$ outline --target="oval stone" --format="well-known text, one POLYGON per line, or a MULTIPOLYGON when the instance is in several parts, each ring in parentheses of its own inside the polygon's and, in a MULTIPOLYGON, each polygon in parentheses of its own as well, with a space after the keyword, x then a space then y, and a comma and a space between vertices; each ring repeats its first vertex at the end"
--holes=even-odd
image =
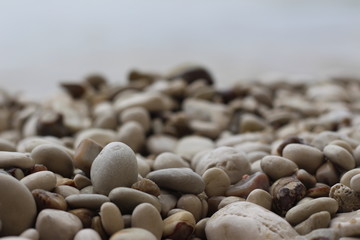
POLYGON ((355 160, 351 154, 345 149, 339 146, 335 145, 327 145, 324 149, 323 151, 325 156, 333 163, 337 165, 346 170, 350 170, 354 168, 355 166, 355 160))
POLYGON ((35 161, 31 158, 29 153, 12 152, 4 151, 0 151, 0 168, 18 167, 19 168, 30 168, 34 166, 35 165, 35 161))
POLYGON ((56 185, 56 176, 53 172, 49 171, 40 171, 31 174, 21 179, 21 182, 28 187, 30 191, 34 190, 35 189, 41 189, 45 190, 50 191, 54 189, 56 185))
POLYGON ((108 195, 111 190, 117 187, 131 187, 131 185, 137 181, 138 175, 138 171, 137 160, 135 154, 132 149, 125 144, 120 142, 112 142, 105 146, 103 149, 95 159, 92 165, 91 169, 90 174, 94 189, 94 191, 101 194, 108 195))
POLYGON ((101 238, 99 234, 94 230, 89 228, 85 229, 80 230, 76 235, 75 234, 74 240, 101 240, 101 238))
POLYGON ((145 177, 153 181, 161 188, 165 188, 171 190, 178 191, 184 193, 189 193, 198 194, 204 191, 205 187, 204 181, 202 179, 198 174, 194 172, 189 168, 171 168, 167 169, 163 169, 154 171, 150 173, 145 177))
POLYGON ((286 158, 278 156, 273 155, 271 156, 265 156, 261 161, 261 168, 265 174, 266 173, 271 179, 276 180, 283 177, 289 176, 294 173, 297 169, 298 168, 296 164, 292 161, 286 158))
POLYGON ((100 212, 101 222, 105 232, 110 236, 124 228, 124 221, 121 213, 119 209, 114 203, 110 202, 105 202, 101 207, 100 212))
POLYGON ((0 198, 0 209, 1 229, 0 236, 17 235, 21 234, 25 230, 31 227, 37 214, 36 205, 35 201, 31 193, 27 187, 13 177, 5 174, 0 174, 0 187, 1 191, 0 198))
POLYGON ((154 234, 157 239, 160 240, 162 236, 164 226, 162 218, 158 210, 152 205, 148 203, 142 203, 142 204, 137 205, 132 214, 131 221, 131 226, 140 228, 145 229, 149 231, 154 234))
POLYGON ((68 205, 72 208, 82 208, 93 209, 95 210, 100 208, 103 203, 111 201, 109 199, 109 198, 103 195, 99 194, 76 194, 66 197, 65 199, 68 205))

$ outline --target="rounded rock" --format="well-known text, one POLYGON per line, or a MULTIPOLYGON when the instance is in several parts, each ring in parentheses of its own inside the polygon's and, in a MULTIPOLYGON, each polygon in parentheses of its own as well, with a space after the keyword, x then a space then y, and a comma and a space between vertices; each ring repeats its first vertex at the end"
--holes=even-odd
POLYGON ((230 179, 226 173, 223 169, 214 167, 207 170, 206 170, 202 176, 202 178, 205 184, 205 193, 206 193, 208 197, 216 196, 225 195, 226 190, 229 188, 230 184, 230 179))
POLYGON ((299 234, 303 235, 307 234, 316 229, 323 228, 327 228, 329 225, 331 220, 331 216, 329 212, 325 211, 321 211, 313 214, 308 218, 304 221, 295 226, 294 228, 299 234))
POLYGON ((174 168, 189 167, 189 163, 184 160, 179 156, 173 153, 168 152, 164 152, 164 153, 159 154, 155 159, 153 166, 153 169, 156 170, 164 169, 169 168, 174 168))
POLYGON ((244 175, 242 179, 240 181, 233 185, 228 188, 225 194, 227 196, 237 196, 239 197, 246 198, 250 193, 252 191, 255 189, 262 189, 268 192, 270 183, 268 178, 267 175, 261 172, 255 172, 254 174, 250 175, 244 175))
POLYGON ((118 131, 118 141, 122 142, 129 146, 134 152, 139 152, 141 149, 145 141, 145 133, 143 127, 138 122, 134 121, 130 121, 123 124, 118 131))
POLYGON ((0 187, 1 191, 0 198, 0 209, 1 229, 0 236, 17 235, 21 233, 25 230, 31 227, 35 219, 37 213, 35 201, 31 193, 27 187, 11 176, 4 174, 0 174, 0 187))
POLYGON ((358 175, 353 176, 350 181, 350 188, 351 188, 356 192, 360 192, 360 174, 356 174, 358 175))
POLYGON ((75 236, 73 240, 101 240, 101 238, 99 234, 94 230, 89 228, 85 229, 83 229, 78 232, 75 236))
POLYGON ((137 181, 138 175, 138 171, 137 160, 135 154, 130 147, 123 143, 119 142, 112 142, 105 146, 103 149, 95 159, 92 165, 90 174, 94 189, 94 191, 101 194, 108 195, 111 190, 117 187, 129 187, 137 181))
POLYGON ((131 108, 128 108, 121 112, 120 117, 120 121, 124 123, 125 122, 133 121, 137 121, 143 128, 147 132, 150 127, 151 121, 149 113, 145 108, 139 107, 135 107, 131 108))
POLYGON ((271 210, 272 204, 272 197, 267 191, 260 189, 253 189, 255 190, 251 191, 246 200, 248 202, 254 203, 266 209, 271 210))
POLYGON ((80 194, 80 192, 77 188, 70 186, 66 185, 63 185, 55 187, 53 191, 58 194, 62 195, 65 199, 68 196, 75 194, 80 194))
POLYGON ((53 172, 49 171, 39 171, 41 172, 36 172, 25 177, 21 179, 21 182, 28 187, 30 191, 34 190, 35 189, 42 189, 48 191, 50 191, 54 189, 56 185, 56 176, 53 172))
POLYGON ((37 230, 33 228, 30 228, 26 230, 18 237, 22 237, 32 240, 39 240, 40 237, 38 232, 37 230))
POLYGON ((35 161, 31 157, 29 153, 14 152, 4 151, 0 151, 0 168, 18 167, 19 168, 30 168, 34 166, 35 165, 35 161))
POLYGON ((141 204, 137 205, 132 214, 131 221, 131 226, 133 227, 145 229, 152 233, 159 240, 161 239, 163 232, 164 224, 161 216, 158 210, 152 205, 148 203, 143 203, 141 204))
POLYGON ((355 161, 352 155, 345 149, 339 146, 335 145, 327 145, 324 149, 323 151, 325 156, 333 163, 337 165, 346 170, 350 170, 354 168, 355 166, 355 161))
POLYGON ((271 179, 276 180, 280 178, 292 175, 298 168, 298 166, 292 161, 286 158, 278 156, 272 155, 273 156, 268 155, 270 156, 265 156, 261 161, 261 168, 265 174, 266 173, 271 179))
POLYGON ((173 214, 165 219, 164 220, 164 226, 163 237, 171 239, 176 240, 188 239, 191 236, 195 229, 196 222, 193 215, 189 212, 184 210, 180 210, 180 211, 173 214))
POLYGON ((340 183, 348 187, 350 187, 350 182, 352 177, 358 174, 360 174, 360 168, 355 168, 353 169, 348 171, 344 173, 340 179, 340 183))
POLYGON ((119 209, 115 204, 110 202, 107 202, 101 205, 100 212, 101 222, 104 229, 106 233, 110 236, 124 228, 124 221, 121 213, 119 209))
POLYGON ((140 240, 157 240, 157 239, 152 233, 147 230, 141 228, 137 228, 131 227, 133 228, 127 228, 120 231, 119 231, 111 236, 109 240, 135 240, 133 239, 140 240))
POLYGON ((196 195, 190 194, 184 194, 178 199, 177 204, 177 208, 186 210, 187 211, 191 213, 194 217, 196 221, 196 222, 200 220, 202 212, 202 203, 200 199, 196 195))
POLYGON ((111 200, 107 197, 103 195, 99 194, 75 194, 67 197, 65 199, 68 205, 72 208, 82 208, 93 209, 95 210, 100 208, 103 203, 108 202, 111 200))
POLYGON ((91 166, 93 162, 97 155, 101 152, 102 148, 102 146, 101 146, 94 141, 90 139, 86 138, 86 139, 82 140, 78 146, 75 150, 74 159, 74 166, 84 171, 87 176, 90 176, 90 172, 91 166))
POLYGON ((40 235, 40 239, 64 240, 73 240, 73 239, 77 232, 81 230, 83 226, 79 218, 72 214, 64 211, 49 209, 45 209, 40 212, 37 218, 36 224, 36 228, 40 235))

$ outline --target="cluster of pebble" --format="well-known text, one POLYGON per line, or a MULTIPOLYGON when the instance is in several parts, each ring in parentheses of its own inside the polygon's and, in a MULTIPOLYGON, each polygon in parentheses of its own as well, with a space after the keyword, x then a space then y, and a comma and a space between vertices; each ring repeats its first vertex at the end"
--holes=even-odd
POLYGON ((131 71, 126 86, 113 86, 100 76, 91 76, 80 82, 62 83, 63 93, 43 103, 25 101, 2 90, 0 94, 0 235, 3 239, 124 240, 136 239, 141 240, 172 239, 176 240, 259 239, 333 240, 360 239, 360 111, 360 82, 347 78, 306 83, 285 81, 241 82, 228 89, 217 89, 210 73, 205 69, 196 65, 177 69, 166 75, 131 71))

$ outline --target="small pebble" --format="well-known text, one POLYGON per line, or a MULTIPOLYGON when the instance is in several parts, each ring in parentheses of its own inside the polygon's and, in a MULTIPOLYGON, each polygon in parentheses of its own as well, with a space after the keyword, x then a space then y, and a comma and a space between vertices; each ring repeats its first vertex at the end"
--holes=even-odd
POLYGON ((78 232, 77 233, 74 238, 73 240, 101 240, 101 238, 99 234, 94 230, 89 228, 85 229, 83 229, 78 232))
POLYGON ((224 195, 227 189, 229 188, 230 184, 230 179, 224 170, 220 168, 215 167, 207 170, 206 170, 202 176, 202 178, 205 184, 205 193, 206 193, 208 197, 223 195, 224 195))
POLYGON ((102 203, 101 207, 99 215, 100 215, 102 225, 106 233, 110 236, 124 228, 124 221, 121 213, 119 209, 115 204, 110 202, 107 202, 103 204, 102 203))
POLYGON ((131 227, 133 228, 127 228, 119 231, 112 235, 109 240, 135 240, 133 239, 140 240, 156 240, 157 238, 150 232, 149 231, 142 228, 135 228, 131 227))
POLYGON ((44 209, 48 208, 50 209, 54 209, 66 211, 68 207, 64 197, 62 195, 44 190, 40 189, 36 189, 32 191, 32 194, 35 200, 37 208, 38 213, 39 212, 44 209))
POLYGON ((147 230, 153 234, 159 240, 161 239, 163 232, 164 224, 161 216, 158 210, 152 205, 148 203, 142 203, 135 207, 135 208, 132 214, 131 221, 131 226, 137 228, 141 228, 147 230))
POLYGON ((265 156, 261 161, 261 168, 265 174, 266 173, 271 179, 276 180, 280 178, 292 175, 297 169, 298 168, 296 164, 292 161, 286 158, 277 156, 273 156, 269 155, 270 156, 265 156))
POLYGON ((271 210, 272 206, 272 199, 273 201, 271 194, 270 195, 267 191, 260 189, 253 189, 255 190, 251 191, 246 200, 246 201, 257 204, 258 205, 265 208, 266 209, 271 210))
POLYGON ((50 191, 54 189, 56 185, 56 177, 54 173, 50 171, 39 171, 41 172, 36 172, 27 176, 22 179, 21 180, 22 183, 29 188, 30 192, 31 191, 35 189, 41 189, 45 190, 50 191))
POLYGON ((100 209, 101 205, 106 202, 109 202, 110 200, 109 198, 103 195, 99 194, 74 194, 65 198, 66 201, 70 208, 86 208, 96 210, 96 209, 100 209))
POLYGON ((195 229, 196 222, 193 215, 190 213, 184 210, 178 212, 173 214, 165 219, 164 220, 164 226, 163 237, 166 238, 176 240, 188 239, 191 236, 195 229))
POLYGON ((333 163, 341 167, 342 169, 349 170, 353 169, 355 166, 355 160, 351 154, 345 149, 339 146, 335 145, 327 145, 324 149, 323 151, 326 158, 330 160, 333 163))

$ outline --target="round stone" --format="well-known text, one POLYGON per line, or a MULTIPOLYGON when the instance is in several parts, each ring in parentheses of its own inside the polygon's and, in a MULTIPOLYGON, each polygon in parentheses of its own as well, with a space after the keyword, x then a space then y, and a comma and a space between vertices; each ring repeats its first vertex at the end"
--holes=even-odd
POLYGON ((91 169, 90 174, 94 189, 94 191, 101 194, 108 195, 111 190, 117 187, 131 187, 131 185, 137 181, 138 175, 138 171, 137 160, 135 154, 130 147, 123 143, 119 142, 112 142, 105 146, 103 149, 95 159, 92 165, 91 169))
POLYGON ((202 176, 203 180, 205 184, 205 193, 206 193, 208 197, 216 196, 225 195, 226 190, 229 188, 230 184, 230 179, 224 170, 220 168, 215 167, 207 170, 206 170, 202 176))
POLYGON ((131 221, 131 226, 140 228, 145 229, 149 231, 154 234, 157 239, 160 240, 162 236, 163 232, 163 221, 161 216, 158 210, 152 205, 148 203, 143 203, 141 204, 137 205, 132 214, 131 221))
POLYGON ((0 236, 17 235, 21 233, 25 230, 31 227, 37 214, 36 205, 35 201, 31 193, 27 187, 23 184, 13 177, 5 174, 0 174, 0 187, 1 191, 0 198, 0 211, 1 229, 0 236))
POLYGON ((21 182, 28 187, 30 191, 34 190, 35 189, 41 189, 45 190, 50 191, 54 189, 56 185, 56 176, 53 172, 49 171, 39 171, 41 172, 36 172, 29 175, 21 179, 21 182))
POLYGON ((101 238, 99 234, 94 230, 89 228, 85 229, 80 230, 76 235, 75 234, 74 240, 101 240, 101 238))
POLYGON ((294 173, 297 169, 298 168, 296 164, 292 161, 286 158, 274 155, 272 156, 268 155, 270 156, 265 156, 261 161, 261 168, 265 174, 266 173, 271 179, 276 180, 283 177, 289 176, 294 173))
POLYGON ((109 199, 109 198, 103 195, 99 194, 76 194, 66 197, 65 199, 68 205, 72 208, 84 208, 93 209, 95 210, 100 208, 103 203, 111 201, 109 199))
POLYGON ((335 145, 327 145, 324 149, 323 151, 325 156, 333 163, 337 165, 346 170, 350 170, 354 168, 355 166, 355 160, 351 154, 345 149, 339 146, 335 145))
POLYGON ((157 239, 152 233, 147 230, 141 228, 137 228, 131 227, 133 228, 127 228, 120 231, 119 231, 113 235, 111 237, 109 240, 135 240, 133 239, 140 240, 157 240, 157 239))
POLYGON ((110 202, 105 202, 101 207, 100 212, 101 222, 104 229, 106 233, 110 236, 124 228, 124 221, 121 213, 119 209, 115 204, 110 202))

